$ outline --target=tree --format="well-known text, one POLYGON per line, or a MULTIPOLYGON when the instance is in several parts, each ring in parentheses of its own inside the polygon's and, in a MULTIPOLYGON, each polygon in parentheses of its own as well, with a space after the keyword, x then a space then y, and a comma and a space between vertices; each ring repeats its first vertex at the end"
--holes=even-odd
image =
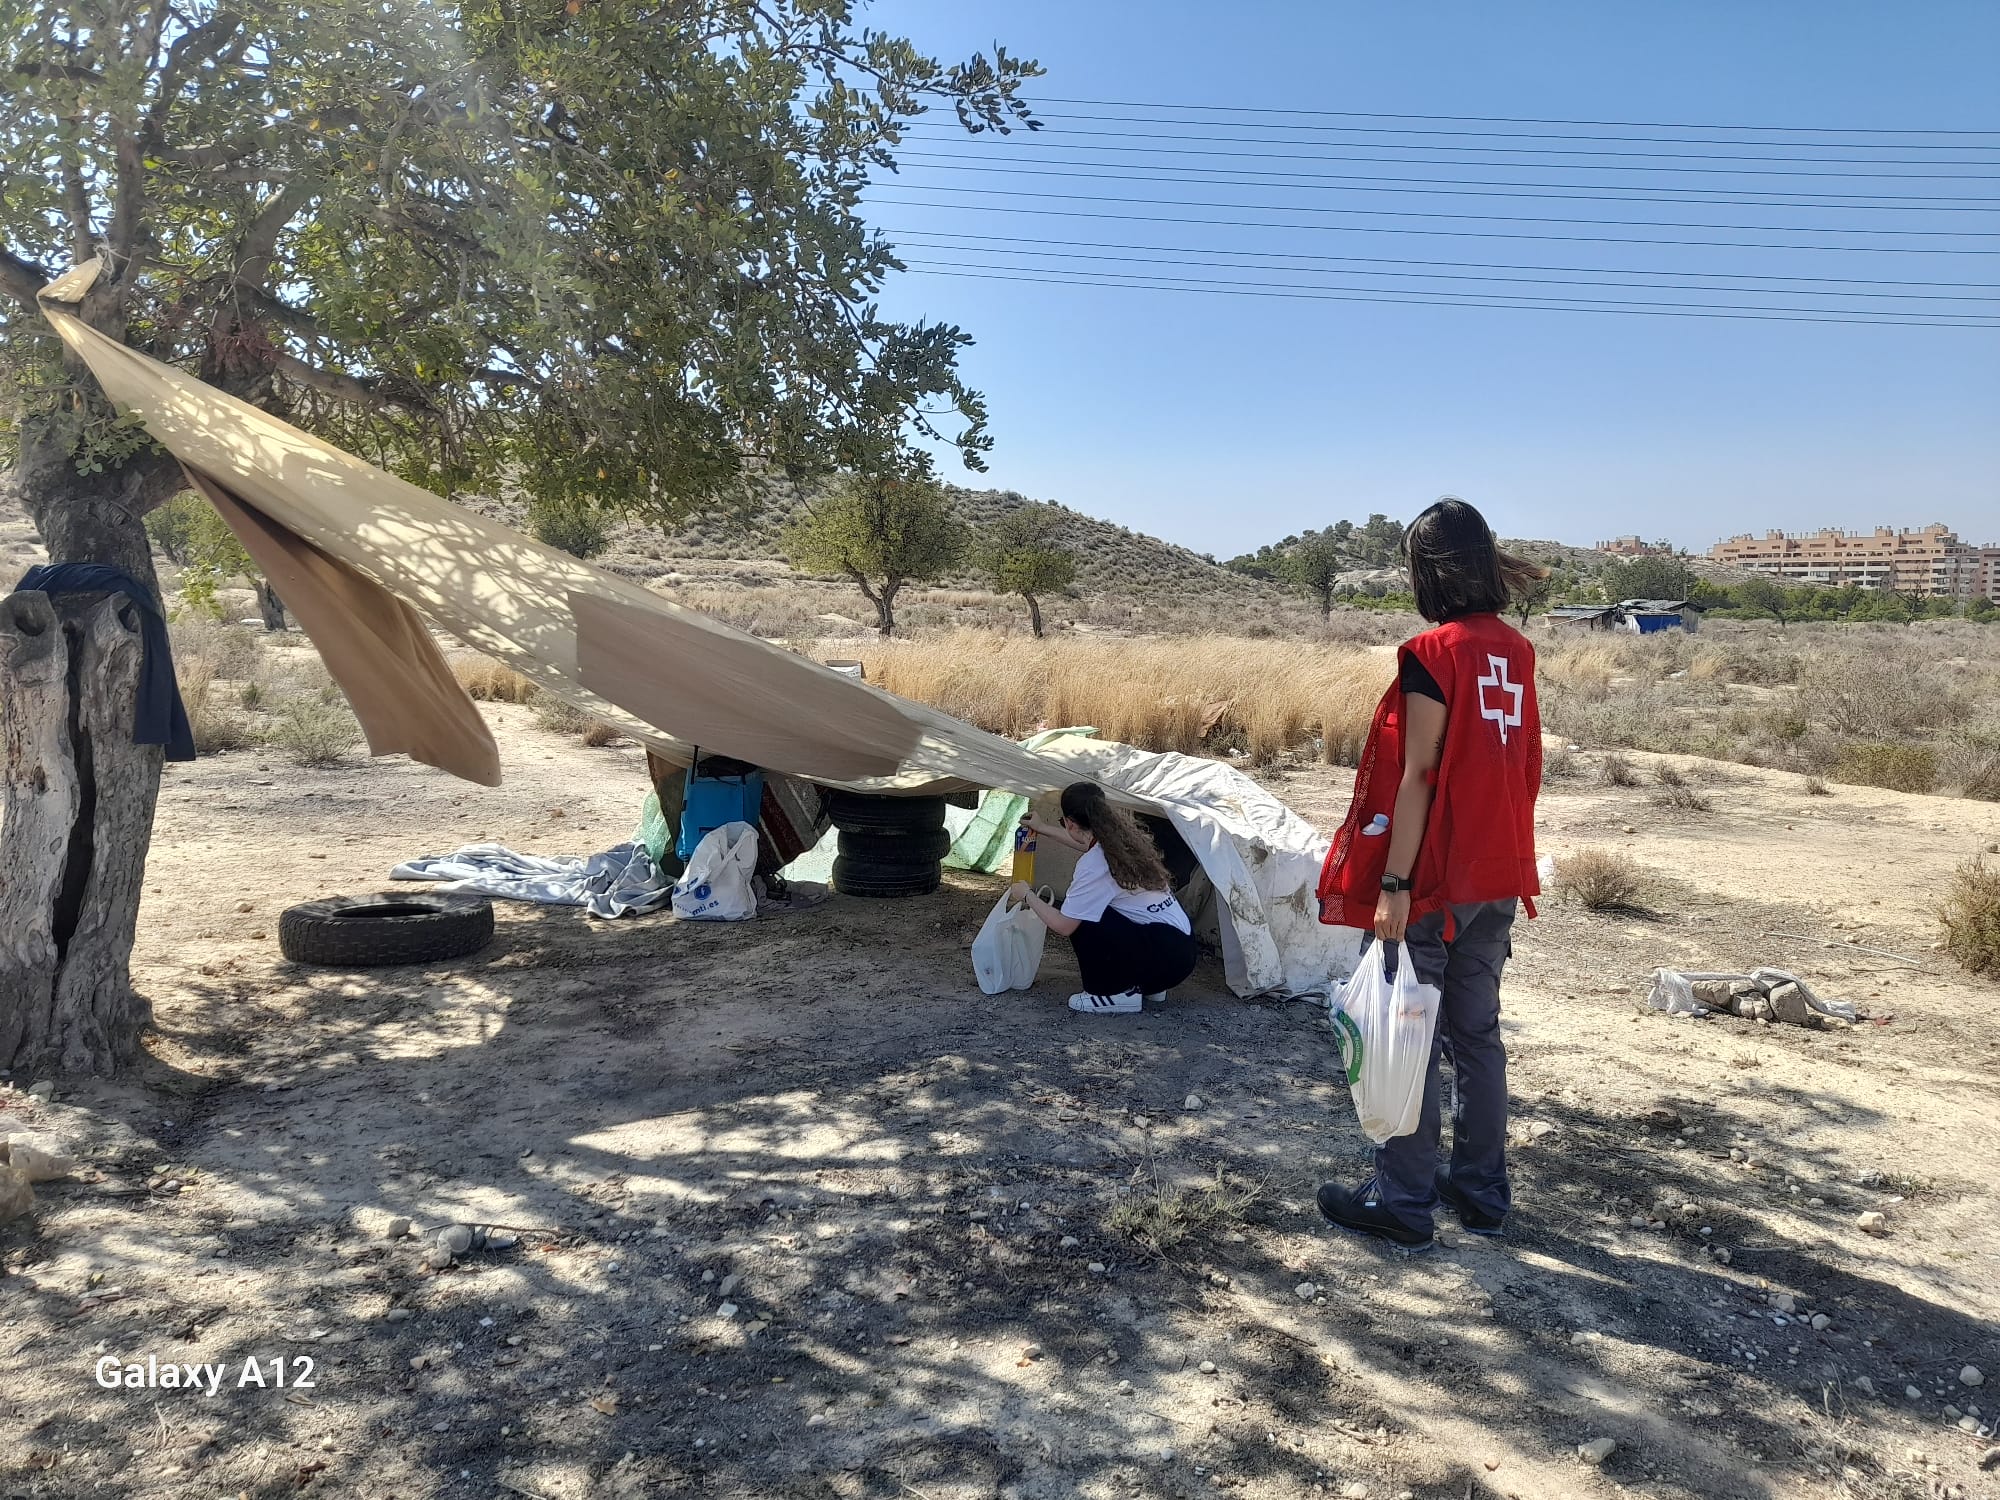
MULTIPOLYGON (((889 170, 909 119, 941 104, 973 131, 1032 125, 1015 92, 1038 68, 1001 52, 945 67, 894 36, 855 28, 850 0, 593 0, 588 4, 327 0, 302 9, 256 0, 10 0, 0 14, 0 445, 52 558, 114 565, 156 589, 142 517, 183 488, 178 467, 67 358, 37 313, 37 290, 67 264, 98 257, 102 273, 74 311, 86 323, 443 493, 516 482, 530 497, 582 502, 667 524, 771 474, 802 482, 843 469, 894 471, 914 431, 982 464, 985 406, 958 376, 959 328, 885 320, 875 298, 899 262, 856 211, 871 176, 889 170)), ((0 700, 12 733, 0 849, 0 1068, 106 1071, 135 1056, 145 1007, 130 991, 128 960, 157 784, 159 750, 130 754, 137 638, 112 599, 23 595, 0 623, 0 700)))
POLYGON ((1753 576, 1734 586, 1733 592, 1741 608, 1771 615, 1781 627, 1785 624, 1790 603, 1790 591, 1771 578, 1763 576, 1753 576))
POLYGON ((786 529, 782 543, 788 559, 801 571, 844 574, 855 582, 876 611, 878 631, 886 637, 895 633, 895 599, 907 583, 936 581, 964 561, 970 535, 940 485, 926 477, 913 475, 865 476, 845 476, 786 529))
POLYGON ((1329 618, 1345 556, 1331 529, 1323 531, 1307 533, 1285 557, 1283 575, 1286 582, 1313 597, 1319 606, 1323 619, 1329 618))
POLYGON ((1364 562, 1371 567, 1379 568, 1392 566, 1398 559, 1404 529, 1402 525, 1382 513, 1372 513, 1361 527, 1351 533, 1354 544, 1364 562))
POLYGON ((1654 599, 1679 601, 1688 599, 1694 580, 1692 569, 1683 556, 1642 555, 1626 560, 1618 565, 1611 585, 1621 599, 1654 599))
POLYGON ((1051 507, 1030 502, 1019 505, 988 530, 982 549, 981 563, 998 593, 1020 594, 1028 604, 1033 635, 1044 636, 1040 598, 1069 589, 1076 577, 1076 559, 1065 543, 1063 522, 1051 507))

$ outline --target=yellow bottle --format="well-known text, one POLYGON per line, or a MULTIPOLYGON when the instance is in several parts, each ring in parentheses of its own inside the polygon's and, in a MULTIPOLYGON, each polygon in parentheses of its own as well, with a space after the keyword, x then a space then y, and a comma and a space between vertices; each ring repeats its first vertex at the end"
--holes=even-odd
POLYGON ((1012 880, 1033 885, 1037 839, 1035 830, 1024 822, 1016 827, 1012 872, 1012 880))

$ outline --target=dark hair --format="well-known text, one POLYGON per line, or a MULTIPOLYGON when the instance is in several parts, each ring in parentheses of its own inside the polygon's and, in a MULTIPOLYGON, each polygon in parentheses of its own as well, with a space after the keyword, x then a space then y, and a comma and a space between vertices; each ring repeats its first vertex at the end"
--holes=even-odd
POLYGON ((1115 882, 1124 890, 1155 891, 1171 889, 1171 877, 1153 839, 1130 812, 1112 804, 1097 784, 1081 781, 1067 786, 1061 795, 1062 815, 1094 836, 1115 882))
POLYGON ((1535 583, 1548 575, 1547 569, 1501 550, 1490 527, 1475 507, 1454 497, 1444 497, 1421 513, 1405 531, 1402 546, 1420 615, 1437 625, 1472 615, 1503 612, 1513 600, 1524 597, 1535 583))

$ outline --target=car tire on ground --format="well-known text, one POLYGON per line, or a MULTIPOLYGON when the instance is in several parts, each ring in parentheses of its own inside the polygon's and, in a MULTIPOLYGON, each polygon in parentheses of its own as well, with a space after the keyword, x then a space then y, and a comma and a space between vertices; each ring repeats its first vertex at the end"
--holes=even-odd
POLYGON ((486 897, 464 892, 416 891, 357 897, 337 896, 300 904, 283 911, 279 924, 279 943, 285 958, 295 962, 340 969, 428 963, 463 957, 486 947, 493 940, 495 925, 491 903, 486 897))
POLYGON ((940 889, 942 882, 941 871, 937 862, 903 865, 860 863, 838 856, 833 864, 832 879, 834 889, 844 895, 869 898, 900 898, 928 895, 940 889))
POLYGON ((843 831, 838 838, 838 854, 856 864, 874 864, 904 866, 919 864, 936 865, 949 852, 952 842, 951 834, 941 826, 926 830, 907 832, 863 831, 843 831))
POLYGON ((830 790, 826 798, 826 809, 832 825, 844 831, 919 832, 942 827, 944 813, 944 798, 936 796, 897 797, 830 790))

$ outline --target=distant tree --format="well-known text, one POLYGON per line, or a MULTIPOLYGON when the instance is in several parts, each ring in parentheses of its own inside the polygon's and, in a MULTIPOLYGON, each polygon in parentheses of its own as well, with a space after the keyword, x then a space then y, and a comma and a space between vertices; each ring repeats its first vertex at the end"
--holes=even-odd
POLYGON ((159 550, 183 569, 180 584, 182 596, 193 607, 220 618, 219 589, 233 578, 244 578, 255 594, 261 619, 267 631, 283 631, 286 626, 286 611, 281 599, 213 507, 195 493, 184 491, 144 518, 145 529, 159 550))
POLYGON ((843 574, 853 580, 876 611, 878 630, 886 637, 894 634, 896 597, 907 583, 936 581, 962 563, 971 539, 940 484, 923 476, 899 475, 843 475, 820 500, 809 503, 783 535, 783 550, 793 565, 804 571, 843 574))
POLYGON ((538 540, 580 559, 588 559, 602 552, 609 543, 609 522, 604 509, 585 500, 559 495, 539 495, 530 498, 527 508, 528 527, 538 540))
POLYGON ((1020 594, 1028 604, 1033 634, 1037 637, 1044 635, 1040 598, 1070 588, 1076 576, 1076 559, 1063 540, 1063 524, 1051 507, 1027 502, 1008 513, 988 531, 981 549, 981 563, 998 593, 1020 594))
POLYGON ((1621 598, 1686 600, 1689 596, 1695 577, 1685 557, 1648 555, 1629 559, 1619 566, 1611 581, 1612 586, 1621 598))
POLYGON ((1330 530, 1309 533, 1291 549, 1284 561, 1283 578, 1286 583, 1310 595, 1319 605, 1323 619, 1329 617, 1338 586, 1338 577, 1343 569, 1343 553, 1330 530))
POLYGON ((1353 521, 1343 519, 1336 522, 1331 529, 1335 542, 1344 549, 1348 548, 1351 542, 1355 528, 1353 521))
POLYGON ((1402 524, 1381 513, 1372 513, 1356 534, 1356 546, 1363 561, 1370 566, 1379 568, 1393 565, 1398 557, 1404 529, 1402 524))
POLYGON ((1511 607, 1521 626, 1525 630, 1531 616, 1538 611, 1547 609, 1560 591, 1564 591, 1571 585, 1566 576, 1552 569, 1548 574, 1533 583, 1512 598, 1511 607))
POLYGON ((1792 605, 1792 592, 1772 579, 1764 576, 1754 576, 1734 586, 1732 591, 1740 608, 1772 616, 1782 628, 1792 605))

